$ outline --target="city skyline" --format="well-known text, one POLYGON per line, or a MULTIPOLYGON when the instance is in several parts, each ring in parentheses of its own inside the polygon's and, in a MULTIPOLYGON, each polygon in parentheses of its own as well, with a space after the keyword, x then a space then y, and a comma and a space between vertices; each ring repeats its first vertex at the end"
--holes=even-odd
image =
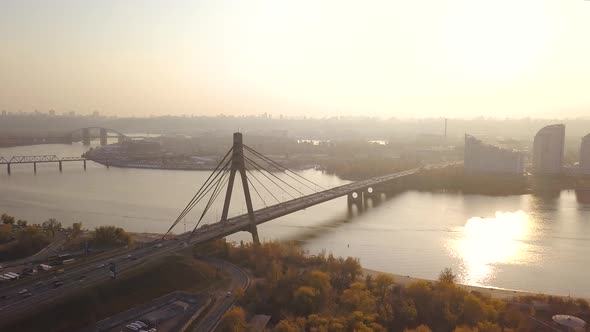
POLYGON ((35 1, 4 1, 0 7, 0 38, 6 51, 0 55, 3 87, 0 91, 0 110, 97 110, 104 115, 141 116, 194 114, 203 115, 252 115, 266 112, 275 116, 352 116, 365 115, 383 118, 400 117, 476 117, 480 116, 570 118, 587 115, 590 99, 585 88, 590 85, 590 47, 584 41, 590 33, 590 3, 585 1, 500 1, 494 2, 447 0, 426 5, 409 2, 375 2, 370 5, 335 1, 307 2, 259 1, 177 2, 128 2, 104 1, 99 3, 61 2, 57 5, 35 1))

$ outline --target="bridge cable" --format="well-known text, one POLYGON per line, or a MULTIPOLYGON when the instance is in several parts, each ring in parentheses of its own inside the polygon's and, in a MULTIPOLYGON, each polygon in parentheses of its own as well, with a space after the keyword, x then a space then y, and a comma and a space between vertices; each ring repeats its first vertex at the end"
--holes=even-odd
MULTIPOLYGON (((313 192, 315 193, 319 192, 315 189, 309 186, 305 183, 299 180, 291 175, 283 169, 266 160, 259 157, 262 161, 264 161, 270 165, 272 167, 300 184, 309 189, 313 192)), ((303 193, 300 194, 304 195, 303 193)))
POLYGON ((281 202, 259 179, 255 176, 253 172, 251 172, 247 167, 246 170, 250 176, 254 178, 271 196, 280 204, 281 202))
MULTIPOLYGON (((284 188, 282 187, 278 184, 264 172, 267 170, 249 158, 244 156, 246 159, 246 161, 253 165, 258 166, 253 168, 257 169, 257 170, 264 176, 276 186, 280 189, 284 191, 286 193, 293 199, 295 199, 295 197, 288 191, 284 188), (260 171, 260 169, 264 170, 264 171, 260 171)), ((277 176, 267 171, 271 176, 277 177, 277 176)))
POLYGON ((206 214, 209 210, 213 203, 215 201, 219 194, 225 186, 229 179, 227 175, 229 171, 227 168, 224 173, 220 179, 217 182, 216 186, 207 203, 205 207, 190 236, 192 237, 192 236, 203 219, 206 214))
MULTIPOLYGON (((204 189, 211 178, 215 173, 218 169, 219 167, 225 160, 229 155, 233 149, 233 147, 229 149, 229 150, 226 154, 222 159, 215 169, 209 176, 194 196, 189 203, 182 212, 181 215, 186 212, 190 204, 200 198, 198 198, 201 193, 202 190, 204 189)), ((177 221, 179 220, 177 217, 177 221)))
POLYGON ((217 183, 219 183, 220 179, 215 180, 221 173, 222 177, 224 173, 221 172, 226 172, 228 168, 230 161, 228 161, 224 167, 218 173, 213 179, 207 186, 200 196, 199 199, 192 203, 191 205, 182 217, 186 216, 194 207, 199 202, 214 188, 217 183))
POLYGON ((231 161, 231 158, 226 161, 227 157, 229 156, 233 149, 233 147, 229 149, 229 150, 206 180, 186 206, 177 218, 169 229, 164 235, 163 238, 175 227, 202 198, 210 189, 208 190, 210 186, 220 174, 222 170, 226 169, 231 161), (221 170, 218 169, 225 162, 221 170))
POLYGON ((222 169, 221 168, 209 183, 208 183, 197 199, 190 202, 185 209, 181 214, 176 222, 177 223, 189 213, 200 201, 203 198, 214 188, 211 186, 218 182, 214 181, 221 173, 222 175, 222 171, 226 170, 231 160, 228 160, 225 164, 222 169))
POLYGON ((284 169, 285 173, 290 172, 296 176, 308 182, 317 187, 322 188, 320 189, 325 190, 327 189, 314 182, 308 179, 277 162, 267 157, 250 147, 246 145, 244 145, 245 148, 252 153, 256 154, 258 156, 262 159, 266 160, 266 161, 274 164, 284 169))
POLYGON ((265 201, 260 194, 255 186, 251 180, 247 177, 247 180, 250 185, 254 190, 266 208, 268 206, 265 201))
POLYGON ((261 166, 253 160, 246 156, 243 157, 246 158, 248 160, 261 168, 266 171, 277 179, 282 182, 289 187, 300 194, 300 195, 305 196, 305 194, 282 179, 272 172, 269 171, 261 166))

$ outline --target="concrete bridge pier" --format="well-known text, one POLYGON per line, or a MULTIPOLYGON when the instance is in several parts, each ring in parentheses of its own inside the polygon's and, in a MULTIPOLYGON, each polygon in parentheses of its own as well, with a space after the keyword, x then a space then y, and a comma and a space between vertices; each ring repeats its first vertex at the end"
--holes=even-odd
POLYGON ((83 167, 85 171, 87 167, 86 163, 86 160, 83 160, 83 167))
POLYGON ((7 163, 7 172, 9 176, 11 173, 11 164, 9 163, 7 163))
POLYGON ((357 210, 360 211, 364 210, 365 206, 364 194, 363 190, 358 192, 354 192, 347 195, 347 203, 349 210, 353 208, 351 207, 355 205, 357 206, 357 210))
POLYGON ((35 162, 33 164, 34 168, 34 172, 36 175, 37 171, 37 163, 35 162))
POLYGON ((248 230, 251 234, 253 239, 253 243, 256 244, 260 244, 259 233, 258 235, 257 226, 255 225, 251 225, 249 230, 248 230))
POLYGON ((370 207, 368 202, 370 199, 371 203, 371 207, 377 206, 379 204, 383 201, 384 191, 382 188, 376 187, 370 187, 365 190, 363 194, 363 195, 365 207, 366 208, 370 207))
POLYGON ((83 145, 90 145, 90 129, 88 128, 84 128, 83 127, 82 132, 83 145))
POLYGON ((107 129, 105 128, 100 128, 100 145, 103 146, 107 145, 107 129))
POLYGON ((59 163, 59 171, 62 172, 62 161, 61 160, 57 163, 59 163))

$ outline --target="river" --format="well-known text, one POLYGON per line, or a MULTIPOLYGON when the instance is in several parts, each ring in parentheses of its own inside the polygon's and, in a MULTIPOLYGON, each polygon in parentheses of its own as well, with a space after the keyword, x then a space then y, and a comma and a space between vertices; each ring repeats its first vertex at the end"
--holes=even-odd
MULTIPOLYGON (((590 250, 590 204, 578 202, 574 191, 563 191, 550 196, 526 195, 499 197, 409 191, 390 198, 379 205, 360 213, 348 211, 344 197, 269 222, 259 227, 261 240, 301 240, 311 253, 330 252, 337 256, 357 256, 364 267, 404 275, 433 279, 444 267, 451 267, 464 283, 555 294, 580 296, 590 298, 590 269, 588 265, 590 250)), ((66 225, 80 220, 88 230, 100 225, 116 225, 135 232, 165 232, 210 172, 112 168, 90 162, 85 172, 79 162, 64 163, 62 174, 56 164, 39 164, 36 176, 31 165, 12 165, 12 176, 0 168, 0 211, 38 224, 49 218, 56 218, 66 225)), ((61 157, 78 156, 86 150, 81 144, 67 145, 43 145, 0 149, 0 156, 54 154, 61 157)), ((299 173, 326 188, 348 183, 336 177, 314 170, 307 170, 299 173)), ((247 212, 240 187, 236 186, 230 216, 247 212)), ((173 230, 178 233, 192 229, 203 208, 199 207, 173 230)), ((223 192, 203 222, 208 223, 220 218, 223 192)), ((230 237, 231 241, 250 240, 249 233, 239 233, 230 237)), ((274 199, 260 190, 263 201, 271 205, 274 199)), ((263 207, 264 202, 253 193, 255 208, 263 207)), ((277 198, 282 201, 290 197, 280 193, 277 198)))

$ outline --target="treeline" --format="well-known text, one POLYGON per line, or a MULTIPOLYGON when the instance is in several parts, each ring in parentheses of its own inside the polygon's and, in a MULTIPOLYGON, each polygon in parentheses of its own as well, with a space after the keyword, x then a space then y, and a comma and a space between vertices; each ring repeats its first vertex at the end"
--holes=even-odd
POLYGON ((63 231, 66 237, 66 241, 64 247, 72 249, 80 249, 85 247, 86 243, 95 247, 107 247, 129 245, 133 242, 131 237, 124 229, 114 226, 103 226, 97 227, 91 232, 85 234, 82 228, 82 222, 75 222, 69 227, 63 228, 61 222, 53 218, 47 220, 40 224, 29 224, 28 220, 17 219, 14 217, 3 213, 0 217, 0 261, 8 261, 30 256, 38 252, 49 244, 57 234, 58 232, 63 231))
MULTIPOLYGON (((394 278, 388 275, 364 276, 358 260, 353 258, 339 258, 324 254, 309 257, 298 245, 272 242, 256 246, 242 244, 235 246, 220 240, 194 248, 197 254, 213 254, 249 268, 257 279, 237 303, 237 307, 227 313, 220 323, 221 331, 241 331, 247 328, 248 317, 257 314, 271 315, 271 331, 420 331, 487 332, 514 331, 531 328, 531 316, 535 314, 531 304, 532 298, 515 300, 517 304, 487 297, 477 292, 468 292, 455 284, 455 275, 448 269, 442 271, 437 282, 416 281, 404 287, 396 284, 394 278)), ((553 312, 574 314, 589 318, 588 303, 582 300, 562 300, 558 298, 535 298, 552 304, 547 314, 549 318, 553 312)))
POLYGON ((33 255, 48 245, 55 234, 61 227, 61 223, 54 219, 49 219, 41 224, 29 224, 27 220, 18 219, 3 213, 0 217, 0 261, 6 261, 13 260, 33 255))

